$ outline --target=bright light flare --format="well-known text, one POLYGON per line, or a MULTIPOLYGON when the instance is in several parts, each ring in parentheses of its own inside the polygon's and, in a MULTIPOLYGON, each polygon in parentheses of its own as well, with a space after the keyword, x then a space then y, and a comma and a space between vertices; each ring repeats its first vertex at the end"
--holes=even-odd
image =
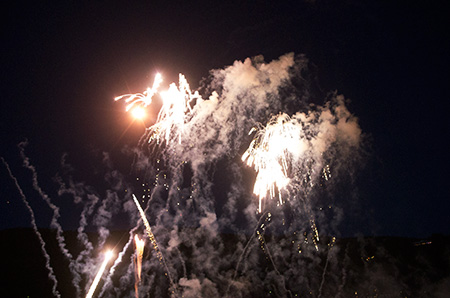
POLYGON ((126 111, 130 111, 135 119, 143 119, 145 116, 145 108, 152 103, 152 99, 155 94, 161 95, 162 106, 159 112, 157 120, 153 126, 149 128, 149 142, 155 139, 158 144, 161 138, 168 143, 173 135, 177 139, 179 144, 181 142, 184 126, 187 116, 191 113, 195 102, 202 99, 196 90, 193 94, 185 77, 180 73, 178 86, 174 83, 170 84, 169 89, 164 91, 157 91, 162 81, 162 76, 157 73, 153 86, 142 93, 130 94, 123 95, 115 98, 116 101, 123 98, 127 104, 126 111))
POLYGON ((250 134, 256 131, 256 134, 248 149, 243 154, 242 159, 248 166, 253 167, 257 173, 256 180, 254 186, 253 193, 259 197, 259 205, 258 212, 262 212, 262 200, 268 196, 271 198, 275 197, 278 189, 278 194, 279 204, 283 203, 281 194, 281 190, 286 188, 290 181, 288 176, 290 168, 291 160, 294 154, 298 154, 302 149, 300 138, 301 134, 301 126, 285 114, 281 114, 273 117, 265 127, 254 128, 248 133, 250 134))
POLYGON ((125 99, 125 102, 129 104, 126 107, 126 111, 128 111, 133 108, 134 105, 138 104, 142 107, 146 107, 152 103, 152 99, 155 94, 156 94, 159 87, 162 81, 162 77, 161 74, 157 73, 155 77, 154 82, 152 88, 147 88, 147 90, 142 93, 130 94, 126 94, 115 98, 115 102, 121 99, 125 99))
POLYGON ((131 111, 133 118, 138 119, 136 120, 141 120, 145 118, 146 117, 146 113, 145 109, 140 106, 134 107, 131 111))
POLYGON ((92 298, 93 295, 99 282, 108 263, 113 256, 113 252, 114 251, 110 250, 105 253, 104 260, 88 292, 86 296, 86 298, 92 298))

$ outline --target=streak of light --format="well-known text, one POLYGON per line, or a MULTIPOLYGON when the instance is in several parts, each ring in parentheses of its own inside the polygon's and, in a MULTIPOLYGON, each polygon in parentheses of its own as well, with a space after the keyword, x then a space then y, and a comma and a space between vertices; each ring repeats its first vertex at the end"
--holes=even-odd
POLYGON ((156 253, 158 259, 163 265, 166 271, 166 274, 174 291, 176 291, 175 284, 174 286, 173 280, 167 266, 164 258, 159 248, 154 235, 152 231, 149 223, 147 219, 144 211, 140 205, 138 200, 134 194, 132 194, 133 199, 137 207, 144 224, 148 236, 151 242, 156 253))
POLYGON ((142 263, 144 247, 145 243, 144 239, 140 239, 138 235, 136 233, 135 237, 136 255, 135 265, 136 263, 136 281, 135 286, 136 298, 140 297, 139 296, 138 289, 138 284, 140 283, 141 279, 142 263))
POLYGON ((113 255, 113 251, 110 250, 105 253, 105 255, 104 260, 88 292, 86 296, 86 298, 92 298, 93 295, 100 280, 107 265, 109 261, 112 257, 113 255))

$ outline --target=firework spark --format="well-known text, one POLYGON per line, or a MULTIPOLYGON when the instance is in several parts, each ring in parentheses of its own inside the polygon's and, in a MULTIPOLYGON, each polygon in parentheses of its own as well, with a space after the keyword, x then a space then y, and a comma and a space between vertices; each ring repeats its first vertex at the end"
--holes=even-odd
POLYGON ((172 278, 160 249, 159 248, 154 235, 152 231, 149 223, 147 219, 144 211, 140 205, 135 195, 133 194, 132 196, 135 203, 137 207, 142 219, 147 232, 147 234, 153 246, 157 256, 160 262, 163 264, 166 271, 166 274, 170 282, 171 286, 175 288, 172 278))
POLYGON ((145 116, 145 108, 152 103, 153 96, 158 93, 161 97, 162 101, 162 106, 159 112, 157 120, 153 126, 149 127, 146 135, 149 143, 155 140, 158 144, 161 139, 168 143, 173 135, 178 139, 178 143, 181 143, 184 125, 186 121, 186 117, 192 112, 192 108, 196 102, 202 99, 198 91, 192 92, 188 83, 184 75, 179 74, 179 80, 178 87, 175 83, 171 83, 168 90, 159 92, 158 89, 162 80, 162 76, 157 73, 153 86, 142 93, 128 94, 116 97, 116 101, 125 98, 125 102, 129 104, 126 107, 126 111, 131 111, 134 118, 141 119, 145 116), (137 108, 133 106, 138 105, 137 108))
POLYGON ((259 206, 258 211, 262 212, 262 201, 268 194, 271 199, 278 193, 279 204, 283 204, 283 199, 281 194, 281 190, 286 188, 290 181, 289 174, 290 167, 289 166, 292 153, 298 154, 298 151, 302 149, 300 137, 301 133, 301 127, 295 124, 288 115, 284 114, 272 118, 264 128, 252 128, 249 134, 256 132, 255 136, 249 147, 242 156, 242 160, 249 166, 255 168, 257 175, 253 191, 259 198, 259 206))
POLYGON ((136 298, 138 298, 139 297, 138 286, 141 280, 142 262, 145 242, 142 238, 141 240, 137 234, 136 233, 135 238, 136 253, 135 266, 135 273, 136 277, 135 288, 136 298))
POLYGON ((142 265, 143 254, 145 242, 142 238, 141 240, 138 235, 135 235, 136 256, 136 263, 137 265, 136 270, 138 279, 140 282, 141 277, 141 273, 142 265))
POLYGON ((86 296, 86 298, 92 298, 93 295, 100 280, 107 265, 109 261, 112 257, 113 255, 113 251, 110 250, 105 253, 105 255, 104 260, 93 282, 86 296))
POLYGON ((125 102, 129 104, 126 107, 126 111, 128 111, 132 109, 135 105, 140 105, 140 107, 146 107, 152 103, 152 99, 155 94, 156 94, 159 87, 162 81, 162 77, 161 74, 157 73, 155 77, 155 79, 152 88, 147 88, 147 90, 142 93, 131 94, 127 94, 116 97, 115 96, 115 101, 117 101, 121 99, 125 99, 125 102))

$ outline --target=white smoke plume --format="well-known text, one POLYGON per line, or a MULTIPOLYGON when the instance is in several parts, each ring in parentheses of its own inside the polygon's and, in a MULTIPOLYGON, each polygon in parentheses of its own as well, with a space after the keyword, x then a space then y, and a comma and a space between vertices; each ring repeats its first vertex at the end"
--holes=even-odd
POLYGON ((49 272, 48 278, 53 282, 52 292, 55 297, 62 297, 57 289, 58 283, 53 269, 50 263, 50 257, 46 249, 46 245, 42 237, 41 233, 40 233, 36 224, 35 215, 33 210, 29 204, 24 193, 23 192, 16 178, 13 174, 7 162, 1 156, 1 159, 7 170, 11 179, 13 180, 20 194, 22 200, 30 214, 32 227, 40 243, 40 247, 46 261, 46 268, 49 272))
POLYGON ((39 185, 37 173, 36 169, 31 163, 29 158, 25 154, 25 148, 28 144, 27 142, 23 142, 19 144, 20 154, 23 161, 23 166, 30 170, 32 173, 33 188, 37 191, 42 198, 53 211, 53 215, 51 220, 50 227, 56 231, 56 238, 60 249, 64 256, 69 262, 69 268, 71 272, 74 277, 72 281, 74 286, 76 290, 77 296, 80 294, 80 290, 78 282, 80 279, 79 273, 75 270, 73 262, 73 258, 71 254, 66 247, 65 239, 63 234, 63 230, 61 226, 58 221, 60 215, 59 208, 54 204, 52 202, 50 198, 42 189, 39 185))

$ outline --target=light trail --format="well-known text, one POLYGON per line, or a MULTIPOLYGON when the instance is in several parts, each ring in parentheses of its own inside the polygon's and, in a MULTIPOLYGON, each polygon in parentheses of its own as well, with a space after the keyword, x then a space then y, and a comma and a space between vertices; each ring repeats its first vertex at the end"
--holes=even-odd
POLYGON ((167 266, 164 258, 159 248, 154 235, 152 231, 149 223, 147 219, 144 211, 140 205, 135 195, 133 193, 132 195, 133 199, 137 207, 142 219, 147 232, 147 234, 152 244, 158 258, 158 259, 163 265, 166 271, 166 274, 172 287, 174 291, 176 291, 176 287, 175 286, 172 278, 167 266))
POLYGON ((139 238, 138 235, 135 235, 136 256, 136 262, 137 266, 136 269, 139 282, 141 279, 141 274, 142 264, 143 254, 145 242, 144 240, 139 238))
POLYGON ((86 296, 86 298, 92 298, 93 295, 100 280, 107 265, 109 261, 112 257, 113 256, 113 252, 114 251, 110 250, 105 253, 105 258, 89 290, 86 296))
POLYGON ((135 283, 135 288, 136 298, 140 297, 139 296, 138 286, 141 280, 142 261, 145 242, 144 239, 140 239, 138 235, 136 234, 134 239, 135 239, 136 252, 135 269, 136 280, 135 283))

